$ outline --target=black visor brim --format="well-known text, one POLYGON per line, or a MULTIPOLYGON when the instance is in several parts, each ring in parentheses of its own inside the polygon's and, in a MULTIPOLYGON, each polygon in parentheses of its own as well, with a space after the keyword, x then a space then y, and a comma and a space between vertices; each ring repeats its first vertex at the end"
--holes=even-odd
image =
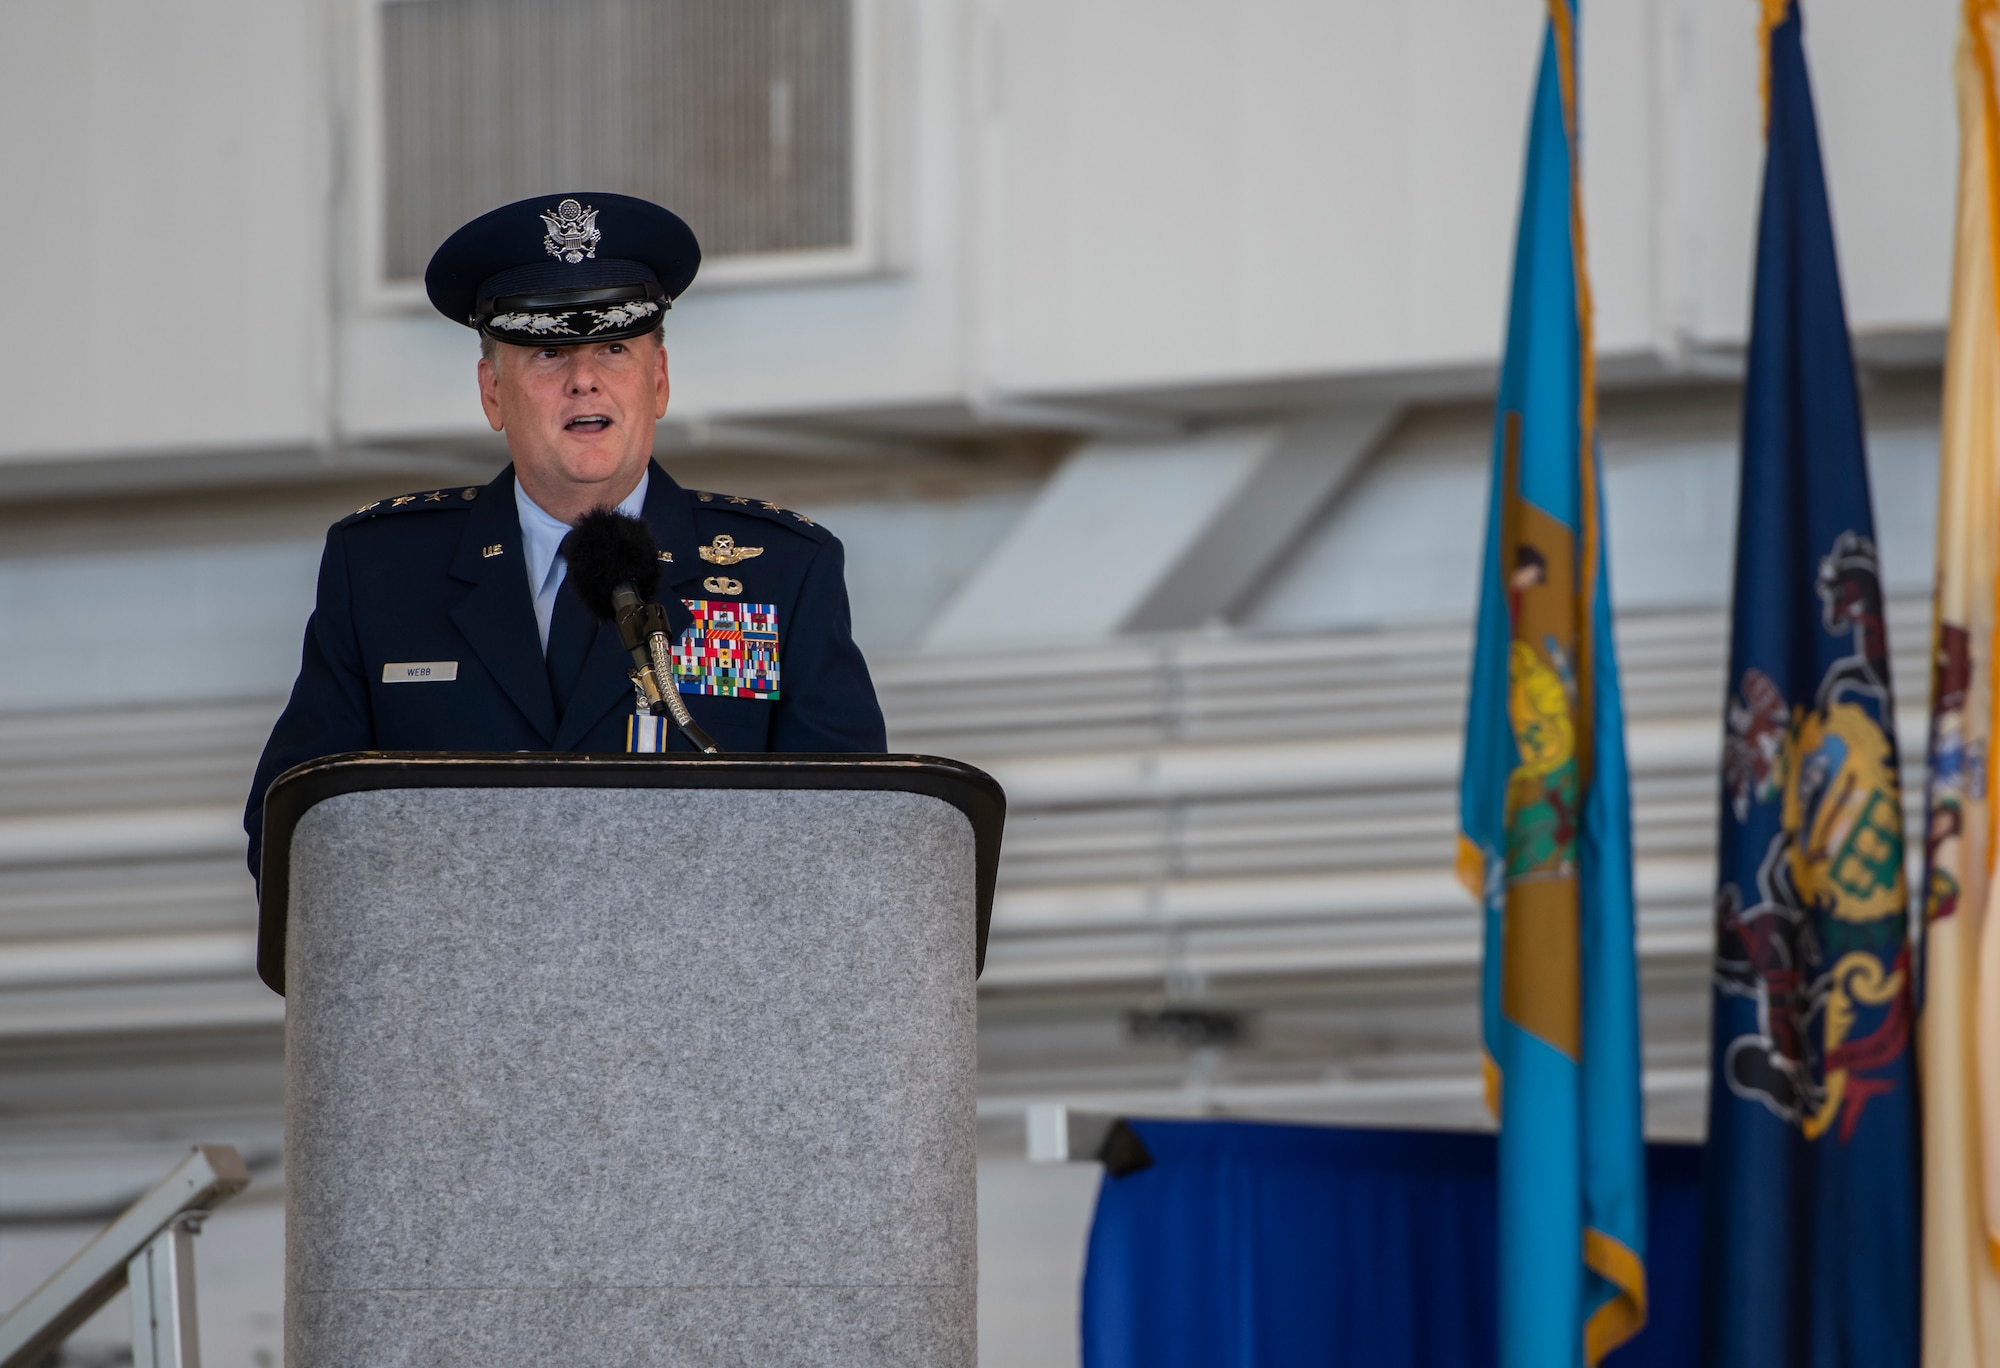
POLYGON ((654 331, 671 305, 656 285, 650 284, 480 299, 476 325, 483 334, 516 345, 543 346, 626 339, 654 331))

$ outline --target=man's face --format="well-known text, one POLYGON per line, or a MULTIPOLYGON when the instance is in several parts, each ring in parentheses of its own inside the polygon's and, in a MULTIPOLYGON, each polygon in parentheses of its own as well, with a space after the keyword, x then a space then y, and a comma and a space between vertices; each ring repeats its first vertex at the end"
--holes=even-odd
POLYGON ((554 516, 570 521, 591 507, 617 502, 634 488, 653 451, 656 421, 667 411, 669 388, 666 354, 657 337, 651 335, 620 341, 537 347, 499 343, 495 364, 482 359, 479 365, 480 401, 492 428, 504 432, 518 477, 529 496, 554 516))

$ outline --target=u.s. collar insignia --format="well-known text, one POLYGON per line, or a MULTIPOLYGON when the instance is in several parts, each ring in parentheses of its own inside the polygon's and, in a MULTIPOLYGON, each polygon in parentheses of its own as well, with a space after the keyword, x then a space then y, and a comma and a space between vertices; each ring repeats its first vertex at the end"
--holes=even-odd
POLYGON ((596 225, 597 210, 584 208, 576 199, 564 199, 553 212, 540 215, 548 229, 543 241, 548 254, 573 265, 593 256, 602 236, 596 225))
POLYGON ((712 539, 711 544, 698 547, 699 554, 703 560, 714 564, 728 566, 763 554, 764 547, 737 546, 730 534, 717 534, 712 539))

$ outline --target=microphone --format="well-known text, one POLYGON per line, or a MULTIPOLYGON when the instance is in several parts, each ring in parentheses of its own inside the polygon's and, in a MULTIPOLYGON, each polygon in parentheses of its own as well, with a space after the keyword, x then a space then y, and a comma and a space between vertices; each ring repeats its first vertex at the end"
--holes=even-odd
POLYGON ((682 700, 674 680, 668 611, 652 599, 660 578, 658 549, 645 523, 607 506, 586 512, 564 538, 560 549, 567 562, 567 581, 593 617, 616 626, 621 641, 635 662, 629 675, 649 714, 669 716, 699 751, 720 754, 722 749, 693 718, 682 700))

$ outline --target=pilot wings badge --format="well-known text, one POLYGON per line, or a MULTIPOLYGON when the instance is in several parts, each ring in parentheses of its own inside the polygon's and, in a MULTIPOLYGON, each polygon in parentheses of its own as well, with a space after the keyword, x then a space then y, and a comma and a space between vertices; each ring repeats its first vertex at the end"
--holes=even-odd
POLYGON ((576 199, 563 199, 553 212, 540 215, 548 230, 542 243, 549 254, 572 265, 593 257, 602 235, 596 224, 597 210, 584 208, 576 199))
POLYGON ((716 565, 730 566, 763 554, 764 547, 738 546, 729 534, 717 534, 712 539, 711 544, 699 546, 697 551, 703 560, 716 565))

